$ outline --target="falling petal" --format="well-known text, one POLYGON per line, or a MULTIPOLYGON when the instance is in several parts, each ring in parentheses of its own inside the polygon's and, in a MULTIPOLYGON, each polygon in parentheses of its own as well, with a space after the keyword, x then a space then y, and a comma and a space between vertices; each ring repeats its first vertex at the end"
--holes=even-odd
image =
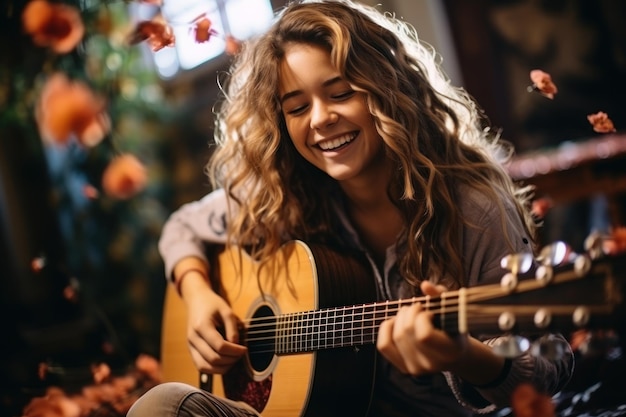
POLYGON ((208 18, 204 17, 196 21, 194 29, 196 42, 199 43, 207 42, 214 33, 211 29, 212 22, 208 18))
POLYGON ((553 207, 553 202, 548 198, 538 198, 532 202, 531 212, 535 217, 539 219, 543 219, 551 208, 553 207))
POLYGON ((534 85, 530 89, 530 91, 537 91, 549 99, 553 99, 555 95, 558 91, 556 86, 553 82, 549 73, 537 69, 530 71, 530 78, 534 85))
POLYGON ((98 198, 99 194, 99 192, 96 187, 93 186, 88 184, 83 187, 83 195, 87 198, 91 200, 94 200, 98 198))
POLYGON ((592 114, 588 115, 587 118, 589 122, 593 127, 593 131, 600 133, 608 133, 615 132, 616 130, 612 121, 605 112, 599 112, 592 114))
POLYGON ((128 42, 131 44, 136 44, 143 41, 147 41, 150 45, 153 51, 155 52, 167 46, 173 46, 175 42, 175 37, 172 28, 160 21, 152 20, 153 21, 140 21, 128 37, 128 42))
POLYGON ((31 262, 31 269, 32 271, 37 273, 41 271, 45 267, 46 263, 46 258, 42 256, 41 256, 34 258, 31 262))

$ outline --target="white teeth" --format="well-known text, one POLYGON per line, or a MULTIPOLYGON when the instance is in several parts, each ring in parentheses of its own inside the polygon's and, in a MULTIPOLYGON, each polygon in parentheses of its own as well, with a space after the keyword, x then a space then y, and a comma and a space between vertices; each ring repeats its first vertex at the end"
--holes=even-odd
POLYGON ((321 149, 326 151, 335 149, 343 145, 352 141, 356 136, 356 134, 352 133, 351 134, 347 134, 332 140, 327 141, 319 143, 319 146, 321 149))

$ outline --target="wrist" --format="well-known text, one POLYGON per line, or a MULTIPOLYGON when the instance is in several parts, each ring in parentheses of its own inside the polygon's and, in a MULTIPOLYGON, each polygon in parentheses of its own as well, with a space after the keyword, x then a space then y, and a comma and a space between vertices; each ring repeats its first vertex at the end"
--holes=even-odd
POLYGON ((497 385, 505 379, 511 367, 511 363, 504 358, 495 354, 491 348, 478 340, 470 337, 466 352, 456 366, 451 371, 470 384, 476 387, 489 387, 497 385))
POLYGON ((177 292, 180 297, 183 297, 184 293, 184 286, 189 287, 193 285, 198 285, 198 283, 208 283, 208 277, 206 271, 200 268, 192 267, 187 269, 186 269, 176 276, 174 284, 177 292))

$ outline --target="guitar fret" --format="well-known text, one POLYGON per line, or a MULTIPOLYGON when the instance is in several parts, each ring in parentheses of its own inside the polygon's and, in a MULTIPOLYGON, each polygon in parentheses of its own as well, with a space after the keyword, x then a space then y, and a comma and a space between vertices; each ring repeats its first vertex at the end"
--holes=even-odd
POLYGON ((295 336, 294 331, 294 314, 292 313, 293 314, 289 314, 289 320, 288 325, 289 323, 288 341, 286 349, 286 353, 291 353, 293 350, 293 345, 295 336))
POLYGON ((281 347, 282 342, 284 338, 283 336, 284 326, 283 321, 283 317, 279 315, 276 319, 276 333, 275 350, 278 354, 282 352, 281 347))
POLYGON ((349 332, 347 318, 349 318, 344 309, 338 309, 339 315, 339 330, 340 328, 339 346, 345 346, 348 344, 348 340, 346 340, 348 332, 349 332))
POLYGON ((321 335, 320 326, 321 322, 320 317, 320 313, 318 312, 314 312, 313 315, 312 339, 312 345, 310 349, 315 350, 319 349, 320 345, 320 333, 321 335))
POLYGON ((303 339, 303 325, 302 327, 303 319, 303 314, 298 312, 297 317, 297 331, 296 346, 294 352, 302 351, 303 339))
POLYGON ((344 346, 344 339, 345 335, 344 324, 345 314, 344 316, 344 311, 345 310, 337 308, 336 310, 338 318, 337 321, 338 325, 337 340, 335 347, 339 347, 344 346))
POLYGON ((350 340, 350 344, 353 345, 360 344, 363 340, 363 329, 361 319, 362 319, 361 315, 356 312, 356 307, 354 307, 350 310, 352 310, 352 339, 350 340), (357 340, 354 329, 355 327, 361 330, 361 338, 357 340))
POLYGON ((342 317, 339 310, 335 308, 333 311, 333 332, 332 347, 335 348, 341 346, 342 334, 343 329, 342 328, 342 317))
POLYGON ((364 343, 371 343, 374 339, 373 335, 376 325, 374 321, 375 316, 374 311, 375 313, 375 306, 364 306, 363 311, 364 309, 363 333, 364 331, 364 343))
POLYGON ((298 352, 306 351, 307 337, 307 329, 308 331, 307 322, 307 312, 303 312, 299 314, 300 319, 299 320, 299 335, 298 352))
POLYGON ((328 342, 326 347, 330 347, 331 348, 336 346, 335 342, 336 336, 336 325, 335 310, 329 310, 328 314, 329 326, 329 333, 330 337, 328 338, 328 342))
POLYGON ((293 313, 292 316, 292 327, 293 333, 292 331, 291 345, 289 351, 289 353, 293 353, 296 351, 298 342, 298 329, 299 331, 298 321, 297 316, 298 318, 298 313, 293 313))
POLYGON ((308 351, 310 348, 311 326, 310 328, 310 317, 309 319, 310 313, 305 311, 304 315, 303 328, 303 342, 302 351, 308 351))
POLYGON ((298 352, 301 348, 302 342, 302 313, 296 313, 295 316, 295 324, 294 322, 295 332, 294 345, 292 351, 292 353, 298 352))

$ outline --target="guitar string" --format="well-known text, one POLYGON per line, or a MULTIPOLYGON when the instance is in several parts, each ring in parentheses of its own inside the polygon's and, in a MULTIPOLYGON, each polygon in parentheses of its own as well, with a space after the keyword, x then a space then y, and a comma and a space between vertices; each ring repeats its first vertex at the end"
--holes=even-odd
MULTIPOLYGON (((321 326, 329 328, 324 332, 319 333, 319 326, 304 326, 301 333, 294 333, 276 337, 277 336, 260 337, 252 339, 254 350, 250 352, 251 355, 260 354, 260 355, 280 353, 293 353, 310 351, 329 348, 350 347, 375 343, 378 328, 380 324, 386 317, 375 317, 371 319, 348 322, 329 323, 321 326), (369 325, 362 326, 359 333, 355 335, 350 327, 332 328, 355 322, 369 323, 369 325), (322 333, 330 333, 331 336, 321 337, 322 333), (316 329, 317 331, 309 333, 307 329, 316 329), (310 337, 316 335, 320 336, 318 338, 310 337), (289 338, 291 341, 284 340, 289 338)), ((497 322, 493 319, 494 313, 488 318, 479 314, 472 318, 472 323, 491 324, 493 328, 497 328, 497 322)), ((554 311, 560 314, 570 314, 577 307, 573 305, 562 305, 554 311)), ((531 306, 515 307, 521 312, 530 315, 534 315, 535 311, 531 306)), ((446 328, 457 328, 458 322, 456 317, 446 322, 446 328)), ((494 306, 490 308, 496 312, 503 312, 502 307, 508 306, 494 306)), ((389 313, 398 312, 391 309, 389 313)), ((469 312, 470 317, 476 313, 469 312)))
MULTIPOLYGON (((291 352, 311 350, 322 347, 330 347, 353 346, 361 344, 372 344, 377 336, 377 331, 380 324, 387 316, 377 316, 371 318, 360 320, 330 322, 319 325, 308 325, 299 328, 295 327, 282 333, 273 329, 266 329, 271 333, 268 337, 268 332, 261 333, 256 337, 248 339, 249 344, 254 345, 254 353, 281 352, 291 352), (355 333, 353 323, 360 323, 361 325, 355 333)), ((493 328, 497 328, 497 320, 493 320, 494 314, 489 317, 476 315, 476 319, 472 318, 473 323, 491 324, 493 328)), ((443 330, 458 329, 458 321, 456 317, 446 321, 443 330)), ((567 307, 569 314, 573 307, 567 307)), ((500 307, 494 310, 502 311, 500 307)), ((388 313, 394 313, 391 309, 388 313)), ((470 316, 475 315, 471 312, 470 316)))
MULTIPOLYGON (((380 323, 397 312, 400 308, 393 308, 378 312, 370 318, 354 319, 352 314, 347 314, 330 317, 336 321, 323 322, 315 325, 310 318, 299 318, 287 323, 288 329, 281 334, 273 325, 266 326, 260 331, 254 333, 262 336, 247 339, 249 343, 254 343, 256 353, 276 352, 278 346, 278 351, 293 352, 311 350, 322 347, 327 348, 373 343, 380 323), (355 333, 354 323, 365 325, 357 326, 355 333), (327 332, 331 335, 323 337, 327 332), (320 332, 320 327, 326 331, 320 332), (304 327, 299 325, 305 323, 304 327)), ((497 322, 494 318, 504 311, 516 312, 517 319, 521 319, 520 314, 529 317, 534 316, 538 308, 534 306, 517 306, 495 305, 488 307, 481 307, 468 311, 468 317, 474 325, 480 325, 491 324, 493 328, 497 328, 497 322)), ((560 315, 570 314, 579 306, 575 305, 563 305, 561 306, 551 306, 551 312, 560 315)), ((458 316, 451 316, 454 318, 445 320, 442 330, 458 329, 458 316)), ((450 309, 431 309, 432 313, 451 313, 458 312, 458 308, 450 309)), ((611 307, 606 307, 604 313, 608 312, 611 307)))

